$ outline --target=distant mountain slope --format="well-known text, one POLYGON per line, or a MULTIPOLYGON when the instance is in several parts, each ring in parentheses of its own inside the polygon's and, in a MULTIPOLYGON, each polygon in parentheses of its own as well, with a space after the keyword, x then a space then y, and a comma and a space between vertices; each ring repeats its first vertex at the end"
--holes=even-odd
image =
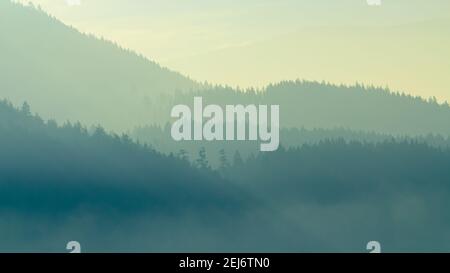
MULTIPOLYGON (((403 15, 398 21, 414 15, 404 13, 399 9, 394 12, 386 11, 397 5, 409 6, 408 1, 395 1, 379 9, 372 9, 371 19, 363 20, 352 20, 353 26, 333 24, 332 19, 321 13, 316 19, 321 21, 310 26, 301 24, 298 30, 261 41, 256 41, 198 55, 168 64, 171 68, 187 73, 195 78, 207 78, 214 82, 230 83, 233 87, 238 83, 245 86, 262 86, 282 80, 295 79, 299 77, 312 80, 323 80, 350 85, 357 81, 382 86, 389 85, 390 88, 428 97, 433 94, 441 101, 449 99, 450 80, 448 76, 450 64, 450 16, 444 16, 448 19, 424 21, 403 24, 389 23, 380 18, 381 13, 403 15), (371 20, 376 21, 373 26, 365 25, 371 20), (326 28, 321 23, 331 25, 326 28)), ((364 0, 328 1, 330 5, 350 5, 348 9, 342 8, 343 13, 353 11, 355 17, 362 14, 356 14, 351 6, 358 6, 355 2, 359 2, 364 9, 364 0)), ((450 5, 445 0, 436 5, 428 3, 423 5, 434 6, 450 5)), ((312 6, 321 6, 315 1, 291 1, 295 2, 308 2, 312 6)), ((426 12, 422 12, 424 16, 430 16, 426 12)))
POLYGON ((128 129, 132 125, 140 125, 150 120, 158 97, 162 94, 172 94, 175 90, 198 88, 199 84, 179 74, 166 69, 151 61, 130 51, 121 48, 113 43, 87 35, 82 34, 35 8, 14 4, 9 1, 0 0, 0 97, 9 99, 16 104, 27 100, 39 114, 46 118, 78 120, 86 124, 100 123, 107 128, 119 130, 128 129))
MULTIPOLYGON (((271 85, 258 92, 250 90, 244 93, 230 88, 224 88, 218 87, 193 93, 186 93, 178 96, 168 104, 168 108, 179 103, 184 103, 192 105, 194 96, 202 96, 204 105, 211 104, 223 105, 228 104, 280 104, 280 126, 286 128, 303 128, 310 129, 321 128, 332 129, 337 127, 360 131, 397 135, 415 135, 440 134, 446 136, 450 135, 450 106, 446 103, 440 104, 433 99, 425 100, 425 99, 391 91, 385 88, 380 88, 356 84, 351 86, 328 84, 330 83, 296 80, 298 81, 286 81, 271 85)), ((167 108, 164 112, 170 112, 167 108)))
POLYGON ((450 107, 446 104, 439 104, 435 101, 393 93, 386 89, 366 87, 361 85, 347 86, 305 81, 288 81, 270 85, 261 92, 242 92, 231 88, 213 87, 197 83, 179 74, 166 69, 132 52, 122 49, 113 43, 80 33, 35 8, 27 7, 7 1, 0 1, 0 98, 6 98, 17 105, 27 100, 43 118, 54 118, 60 121, 79 121, 85 125, 100 124, 107 129, 122 131, 149 124, 165 124, 170 121, 170 110, 175 104, 182 103, 192 104, 192 96, 204 96, 204 103, 227 104, 279 104, 281 108, 281 126, 286 128, 343 128, 359 131, 372 131, 385 134, 410 135, 440 134, 450 136, 450 107))

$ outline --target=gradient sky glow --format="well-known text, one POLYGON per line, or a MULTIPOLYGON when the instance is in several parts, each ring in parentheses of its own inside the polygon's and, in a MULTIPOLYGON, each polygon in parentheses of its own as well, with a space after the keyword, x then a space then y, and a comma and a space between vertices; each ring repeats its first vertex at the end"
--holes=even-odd
POLYGON ((83 31, 102 36, 141 53, 161 64, 198 80, 244 87, 254 86, 261 87, 271 82, 297 78, 351 84, 357 82, 385 86, 412 94, 426 97, 435 96, 441 101, 450 99, 450 0, 383 0, 381 6, 369 6, 365 0, 270 0, 52 0, 30 0, 62 21, 83 31))

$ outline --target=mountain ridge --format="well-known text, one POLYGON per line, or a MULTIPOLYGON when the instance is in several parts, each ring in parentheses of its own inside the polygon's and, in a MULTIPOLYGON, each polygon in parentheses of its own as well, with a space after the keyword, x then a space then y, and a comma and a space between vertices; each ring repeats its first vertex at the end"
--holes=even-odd
POLYGON ((134 119, 137 126, 152 117, 148 110, 154 97, 170 94, 178 90, 186 90, 201 88, 200 84, 176 72, 169 70, 133 51, 121 47, 113 42, 82 33, 33 6, 25 6, 7 1, 0 1, 0 8, 0 71, 4 79, 0 84, 1 95, 16 104, 28 101, 44 118, 54 118, 60 121, 70 120, 90 124, 100 123, 107 128, 120 131, 128 128, 134 119), (125 108, 127 113, 131 118, 123 120, 121 108, 125 108))
POLYGON ((259 92, 249 88, 246 93, 238 88, 196 82, 178 73, 167 69, 131 50, 123 48, 113 42, 82 33, 33 6, 25 6, 7 1, 0 1, 0 76, 0 97, 8 99, 15 105, 20 105, 25 101, 29 102, 33 110, 45 119, 54 119, 61 123, 66 121, 79 122, 87 126, 98 125, 116 132, 128 132, 134 128, 154 124, 163 125, 170 121, 170 110, 175 104, 192 102, 192 96, 203 96, 207 103, 257 104, 280 104, 282 114, 281 127, 329 128, 341 127, 353 130, 373 131, 389 134, 434 134, 450 135, 447 122, 450 117, 450 109, 446 103, 440 104, 435 101, 392 92, 388 89, 358 84, 351 86, 324 82, 296 80, 269 84, 259 92))

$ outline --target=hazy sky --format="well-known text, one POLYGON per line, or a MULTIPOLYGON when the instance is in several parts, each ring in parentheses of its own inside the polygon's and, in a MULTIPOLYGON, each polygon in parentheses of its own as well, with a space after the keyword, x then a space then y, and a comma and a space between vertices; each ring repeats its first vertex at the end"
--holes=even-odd
POLYGON ((369 6, 365 0, 152 0, 30 0, 58 18, 84 32, 89 32, 106 37, 141 53, 161 64, 198 80, 244 87, 253 86, 263 86, 271 82, 298 78, 348 84, 358 82, 380 85, 426 97, 435 96, 441 101, 450 99, 450 0, 382 0, 381 6, 369 6))

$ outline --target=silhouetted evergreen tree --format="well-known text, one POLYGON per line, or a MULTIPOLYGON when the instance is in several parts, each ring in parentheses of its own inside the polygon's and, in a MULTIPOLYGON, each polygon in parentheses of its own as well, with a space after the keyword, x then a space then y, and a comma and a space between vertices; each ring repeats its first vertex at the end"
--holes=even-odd
POLYGON ((180 159, 185 161, 189 161, 189 157, 187 151, 184 149, 180 149, 180 150, 177 155, 180 159))
POLYGON ((209 167, 209 165, 206 154, 206 149, 203 147, 201 147, 198 154, 198 159, 196 160, 197 166, 201 169, 208 169, 209 167))
POLYGON ((31 112, 29 104, 26 102, 24 102, 21 109, 22 113, 23 113, 27 116, 30 116, 31 114, 31 112))
POLYGON ((220 168, 223 169, 229 168, 229 163, 227 158, 225 149, 221 149, 219 152, 220 168))

